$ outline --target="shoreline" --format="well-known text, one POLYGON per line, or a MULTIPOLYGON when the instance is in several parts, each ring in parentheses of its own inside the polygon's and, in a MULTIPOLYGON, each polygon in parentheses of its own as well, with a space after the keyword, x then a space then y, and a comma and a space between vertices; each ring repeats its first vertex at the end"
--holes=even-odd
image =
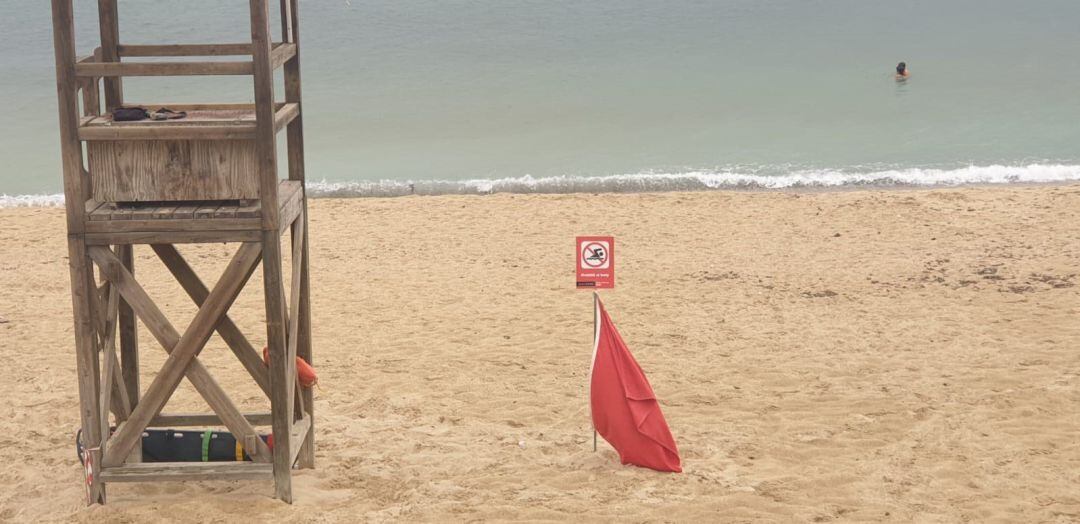
MULTIPOLYGON (((998 188, 1065 187, 1080 185, 1080 181, 1071 180, 1040 182, 977 182, 957 184, 930 184, 926 185, 908 184, 857 184, 785 187, 780 188, 758 187, 732 187, 654 190, 547 192, 525 192, 503 191, 458 193, 418 193, 395 195, 342 195, 309 190, 311 200, 345 200, 394 199, 410 197, 431 198, 449 196, 468 196, 487 197, 499 195, 549 195, 553 196, 568 195, 589 195, 593 196, 614 195, 652 195, 688 193, 759 193, 810 194, 840 192, 885 191, 926 191, 973 188, 998 188)), ((63 208, 63 194, 44 194, 10 195, 0 193, 0 210, 23 208, 63 208)))

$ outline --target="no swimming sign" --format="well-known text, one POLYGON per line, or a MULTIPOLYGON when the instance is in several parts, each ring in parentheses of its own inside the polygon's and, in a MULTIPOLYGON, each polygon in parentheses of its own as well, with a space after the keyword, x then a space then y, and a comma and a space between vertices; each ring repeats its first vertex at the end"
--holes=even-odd
POLYGON ((585 236, 576 238, 576 284, 578 288, 587 288, 594 289, 613 288, 615 283, 614 237, 585 236))

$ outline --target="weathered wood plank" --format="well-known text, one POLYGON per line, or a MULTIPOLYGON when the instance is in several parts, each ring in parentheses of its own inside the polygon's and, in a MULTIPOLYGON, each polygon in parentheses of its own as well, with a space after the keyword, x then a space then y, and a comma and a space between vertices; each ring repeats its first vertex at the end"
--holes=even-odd
MULTIPOLYGON (((297 224, 303 229, 303 236, 301 262, 302 267, 301 276, 299 325, 297 335, 298 340, 297 355, 311 365, 314 365, 311 337, 310 271, 309 253, 310 245, 310 235, 308 235, 308 216, 306 210, 306 197, 302 215, 297 224)), ((301 388, 300 392, 303 409, 308 415, 311 421, 307 435, 303 442, 298 464, 302 468, 314 468, 314 401, 312 388, 301 388)))
POLYGON ((284 73, 285 95, 285 102, 297 104, 299 111, 296 117, 289 123, 287 135, 288 167, 289 176, 290 180, 305 181, 303 124, 302 119, 302 89, 300 57, 300 37, 299 2, 295 0, 282 0, 282 19, 283 31, 282 40, 297 44, 297 57, 285 65, 284 73))
MULTIPOLYGON (((101 44, 96 54, 100 53, 101 62, 112 63, 120 63, 120 55, 118 50, 119 42, 119 23, 118 4, 117 0, 98 0, 99 20, 99 29, 101 44)), ((115 108, 123 105, 123 98, 122 79, 110 77, 104 79, 104 87, 106 111, 110 111, 115 108)))
MULTIPOLYGON (((116 365, 117 360, 115 355, 119 299, 119 295, 115 286, 110 286, 106 307, 106 325, 104 329, 103 356, 103 375, 100 382, 98 407, 99 405, 100 427, 104 429, 109 427, 108 418, 110 407, 114 404, 112 395, 118 371, 116 365)), ((100 447, 102 454, 106 453, 108 439, 104 439, 100 447)))
POLYGON ((219 219, 228 219, 231 221, 235 221, 236 217, 236 213, 239 206, 235 203, 231 203, 230 205, 224 205, 219 208, 214 214, 214 218, 219 219))
MULTIPOLYGON (((207 44, 136 44, 120 45, 119 50, 122 57, 170 57, 249 56, 253 53, 251 43, 211 43, 207 44)), ((274 43, 272 47, 276 50, 282 47, 283 43, 274 43)))
POLYGON ((260 185, 259 196, 263 204, 262 215, 263 229, 277 232, 279 227, 277 153, 275 134, 275 105, 273 69, 271 67, 271 40, 269 36, 269 13, 266 0, 250 0, 252 46, 253 50, 252 57, 254 80, 254 96, 256 107, 256 134, 255 138, 258 163, 257 171, 260 185))
POLYGON ((92 307, 95 332, 99 341, 103 341, 106 333, 105 331, 107 323, 107 312, 104 304, 107 302, 110 288, 110 284, 106 281, 95 288, 94 299, 94 307, 92 307))
POLYGON ((213 221, 205 219, 213 219, 215 213, 220 206, 220 204, 215 202, 202 205, 195 211, 194 216, 197 221, 204 223, 213 221))
POLYGON ((78 108, 75 55, 74 26, 72 0, 52 0, 53 28, 61 151, 61 161, 64 177, 64 192, 68 234, 78 234, 82 232, 85 210, 85 203, 89 198, 89 185, 85 179, 83 171, 82 146, 78 137, 79 114, 78 108))
POLYGON ((223 44, 181 44, 147 45, 143 44, 133 45, 121 45, 119 49, 121 56, 128 57, 177 57, 200 56, 234 56, 251 55, 251 43, 225 43, 223 44))
MULTIPOLYGON (((208 211, 206 207, 198 207, 192 214, 202 213, 202 217, 208 213, 212 213, 212 217, 205 218, 171 219, 164 217, 147 220, 127 220, 120 222, 114 221, 106 222, 94 221, 87 223, 86 233, 129 233, 149 231, 157 231, 161 232, 172 231, 182 232, 189 231, 232 231, 259 230, 261 222, 255 218, 222 220, 217 217, 218 208, 208 211)), ((234 214, 236 208, 233 206, 234 214)))
POLYGON ((261 216, 261 202, 258 200, 254 200, 246 203, 241 202, 236 211, 236 218, 257 218, 261 216))
POLYGON ((126 223, 129 224, 139 221, 153 220, 157 208, 154 206, 139 206, 132 208, 130 219, 130 221, 126 223))
POLYGON ((117 63, 87 63, 75 64, 76 75, 80 77, 139 77, 162 76, 236 76, 251 75, 253 72, 252 61, 222 61, 220 62, 139 62, 117 63))
MULTIPOLYGON (((255 142, 248 140, 185 140, 181 141, 157 140, 129 140, 125 141, 96 141, 86 144, 90 166, 93 173, 93 196, 97 201, 111 202, 213 201, 255 198, 259 196, 259 179, 256 172, 257 163, 255 142)), ((196 218, 207 218, 204 210, 197 210, 196 218)))
POLYGON ((300 214, 303 207, 304 200, 300 182, 291 181, 282 181, 280 190, 281 200, 279 215, 281 222, 280 230, 282 234, 293 224, 300 214))
POLYGON ((192 232, 176 231, 154 231, 111 233, 89 233, 85 235, 86 241, 89 245, 98 246, 105 246, 119 244, 173 244, 196 243, 256 242, 261 240, 261 233, 257 230, 241 230, 239 231, 196 231, 192 232))
POLYGON ((295 464, 299 456, 303 446, 304 441, 308 435, 312 420, 310 414, 304 413, 302 418, 294 423, 290 434, 290 438, 292 445, 290 452, 290 464, 295 464))
POLYGON ((183 204, 177 206, 171 219, 193 219, 197 206, 190 204, 183 204))
POLYGON ((105 202, 97 206, 93 211, 88 213, 87 217, 89 221, 106 221, 111 220, 112 214, 116 209, 117 207, 115 203, 105 202))
POLYGON ((289 310, 288 347, 287 353, 289 361, 296 359, 299 340, 300 309, 303 265, 302 261, 305 238, 305 232, 300 221, 302 216, 292 224, 292 251, 291 255, 292 273, 290 281, 289 310))
MULTIPOLYGON (((128 404, 126 412, 117 420, 121 422, 128 418, 130 412, 139 401, 140 387, 137 322, 133 310, 121 296, 118 313, 119 317, 121 377, 128 404)), ((134 276, 135 271, 134 262, 134 248, 130 245, 122 245, 118 248, 118 256, 126 270, 134 276)), ((141 461, 141 447, 137 446, 129 460, 141 461)))
POLYGON ((254 112, 255 107, 253 103, 201 103, 179 102, 129 102, 129 106, 134 106, 150 108, 168 108, 177 111, 195 112, 202 111, 237 111, 254 112))
MULTIPOLYGON (((282 41, 297 44, 296 58, 286 63, 284 69, 285 103, 296 103, 300 111, 287 125, 288 179, 301 183, 301 213, 296 225, 303 230, 303 244, 301 260, 300 319, 297 332, 292 335, 298 339, 297 356, 314 365, 311 343, 309 264, 309 246, 307 204, 305 182, 305 165, 302 100, 299 0, 281 0, 282 41)), ((299 468, 315 468, 314 439, 315 430, 313 393, 311 388, 300 388, 301 406, 309 421, 307 434, 300 445, 300 452, 296 463, 299 468)))
POLYGON ((271 67, 275 70, 295 58, 297 49, 295 44, 289 43, 275 44, 271 53, 271 67))
POLYGON ((290 434, 292 422, 292 413, 290 409, 293 399, 295 380, 290 380, 294 374, 289 368, 295 368, 295 361, 290 361, 286 358, 285 321, 285 306, 282 295, 282 274, 280 241, 277 231, 264 231, 263 236, 264 260, 263 258, 264 296, 266 308, 266 324, 270 366, 272 427, 275 441, 274 454, 276 497, 287 502, 291 502, 291 455, 290 434))
POLYGON ((98 82, 96 78, 87 78, 80 82, 80 88, 82 95, 83 110, 82 115, 85 117, 101 116, 100 92, 98 86, 98 82))
POLYGON ((280 131, 296 119, 300 115, 299 105, 295 103, 287 103, 275 112, 275 132, 280 131))
POLYGON ((77 128, 78 139, 90 142, 109 141, 173 140, 249 140, 255 137, 255 126, 247 122, 228 124, 178 125, 163 124, 158 126, 108 125, 97 125, 92 122, 77 128))
POLYGON ((175 481, 199 481, 203 480, 226 481, 267 479, 273 475, 273 465, 248 462, 207 462, 205 463, 152 463, 132 464, 116 467, 107 467, 102 471, 101 476, 105 482, 152 482, 175 481))
POLYGON ((117 418, 118 423, 127 419, 131 411, 131 406, 130 399, 124 386, 123 379, 121 375, 122 368, 118 358, 114 352, 109 358, 113 360, 113 365, 117 371, 114 375, 114 378, 112 386, 114 390, 111 396, 111 407, 114 414, 117 418))
MULTIPOLYGON (((269 396, 270 392, 269 373, 259 353, 226 313, 221 319, 216 328, 218 333, 262 390, 269 396)), ((209 290, 173 245, 159 244, 151 247, 198 307, 202 307, 209 295, 209 290)))
POLYGON ((85 208, 85 213, 92 221, 93 213, 104 205, 104 203, 91 199, 86 202, 85 208))
MULTIPOLYGON (((94 464, 95 481, 90 487, 90 503, 104 503, 105 499, 104 485, 97 478, 100 472, 101 458, 100 445, 103 437, 98 400, 98 376, 96 336, 92 318, 91 302, 95 287, 92 281, 92 266, 81 238, 70 234, 68 238, 69 264, 71 282, 78 383, 80 403, 80 418, 83 435, 83 443, 91 452, 94 464)), ((60 15, 66 11, 70 17, 70 0, 54 0, 54 14, 59 4, 67 4, 60 6, 60 15)))
MULTIPOLYGON (((224 425, 220 417, 213 414, 159 414, 151 419, 148 427, 159 428, 204 427, 219 427, 224 425)), ((244 413, 243 416, 252 426, 270 426, 272 422, 271 413, 244 413)))
MULTIPOLYGON (((195 357, 210 335, 217 321, 239 293, 257 264, 261 250, 258 243, 244 243, 230 262, 204 307, 200 309, 183 336, 179 335, 150 298, 110 250, 99 247, 90 247, 90 255, 148 328, 169 354, 165 364, 127 421, 119 426, 112 438, 112 448, 103 461, 106 466, 118 466, 141 437, 141 433, 153 416, 157 414, 185 375, 214 411, 239 439, 257 435, 222 389, 195 357)), ((255 461, 268 461, 271 455, 266 445, 259 440, 249 454, 255 461)))
POLYGON ((179 206, 175 205, 166 204, 155 208, 153 215, 153 219, 172 219, 177 218, 173 215, 179 206))
POLYGON ((132 215, 132 208, 124 206, 117 206, 113 211, 110 220, 115 221, 125 220, 130 220, 132 215))

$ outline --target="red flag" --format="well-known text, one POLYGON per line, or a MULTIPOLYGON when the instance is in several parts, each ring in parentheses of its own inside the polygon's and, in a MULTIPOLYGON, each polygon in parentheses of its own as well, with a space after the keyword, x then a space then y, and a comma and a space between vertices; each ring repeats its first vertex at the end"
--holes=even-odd
POLYGON ((591 407, 594 429, 617 450, 623 464, 632 464, 660 471, 681 472, 681 463, 677 448, 649 382, 620 336, 597 296, 595 302, 597 319, 596 338, 591 374, 591 407))

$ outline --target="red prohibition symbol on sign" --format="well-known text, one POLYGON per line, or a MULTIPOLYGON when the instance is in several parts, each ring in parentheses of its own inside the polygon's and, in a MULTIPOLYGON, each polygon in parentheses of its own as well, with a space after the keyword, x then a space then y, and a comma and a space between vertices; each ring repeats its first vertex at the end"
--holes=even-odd
POLYGON ((584 246, 582 256, 582 260, 584 265, 591 268, 597 268, 606 266, 608 258, 608 252, 605 246, 595 241, 584 246))

